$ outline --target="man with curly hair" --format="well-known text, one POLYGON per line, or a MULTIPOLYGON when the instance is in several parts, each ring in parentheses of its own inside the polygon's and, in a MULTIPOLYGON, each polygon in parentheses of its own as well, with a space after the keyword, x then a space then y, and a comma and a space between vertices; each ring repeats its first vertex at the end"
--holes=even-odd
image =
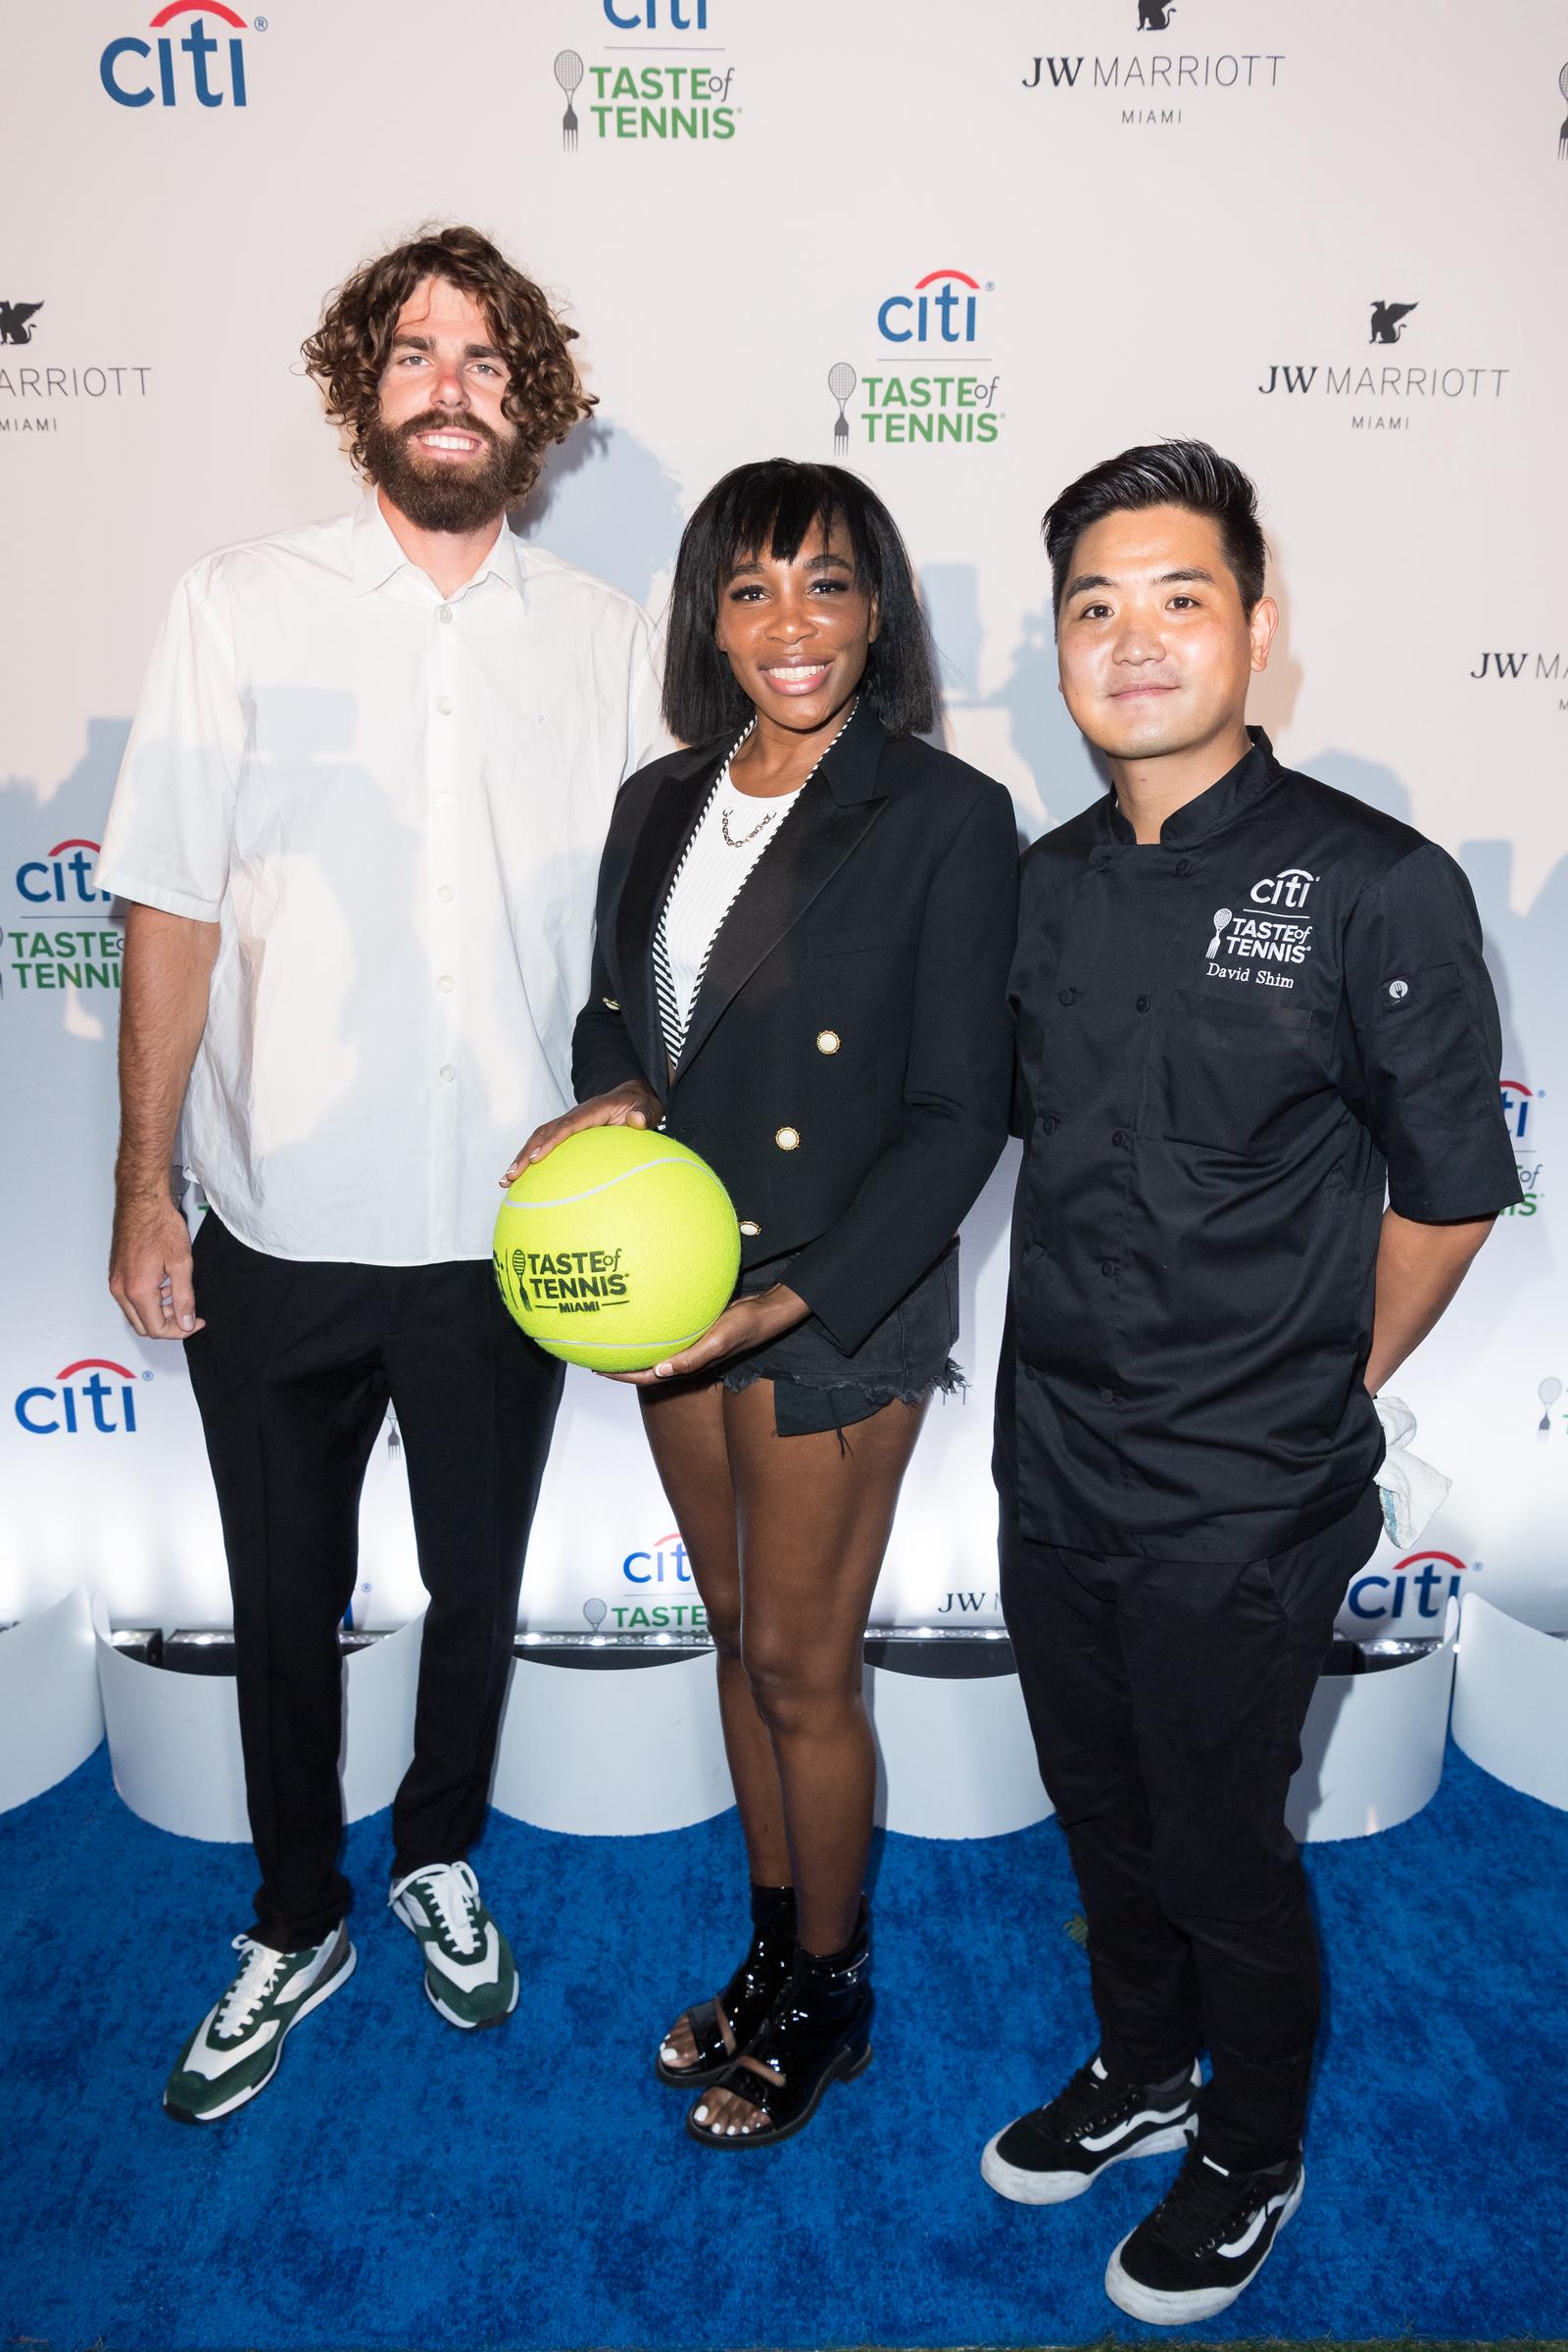
POLYGON ((592 409, 545 295, 472 228, 428 230, 357 271, 332 300, 303 352, 368 488, 357 513, 210 556, 183 578, 154 657, 105 834, 100 885, 127 900, 112 1291, 138 1336, 183 1342, 217 1489, 229 1570, 249 1814, 263 1878, 237 1974, 182 2048, 163 2100, 177 2121, 212 2122, 242 2107, 272 2079, 287 2033, 354 1970, 340 1850, 341 1622, 356 1591, 359 1491, 390 1404, 405 1446, 425 1612, 413 1761, 394 1802, 391 1906, 418 1939, 426 1994, 444 2020, 466 2032, 501 2024, 517 2005, 518 1975, 466 1855, 482 1828, 514 1637, 523 1555, 564 1375, 506 1316, 489 1265, 497 1181, 524 1135, 571 1102, 570 1028, 587 990, 596 862, 618 782, 663 749, 648 618, 629 599, 513 537, 505 516, 535 483, 542 456, 592 409), (193 1250, 170 1180, 182 1105, 182 1162, 209 1201, 193 1250))

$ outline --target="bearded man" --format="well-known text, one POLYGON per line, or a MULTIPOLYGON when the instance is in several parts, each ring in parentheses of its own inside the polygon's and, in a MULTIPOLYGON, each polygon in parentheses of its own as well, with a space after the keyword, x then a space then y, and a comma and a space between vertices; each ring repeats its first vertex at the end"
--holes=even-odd
POLYGON ((516 2008, 517 1972, 466 1856, 484 1822, 527 1539, 563 1375, 507 1318, 489 1265, 497 1178, 532 1128, 569 1105, 571 1022, 587 991, 597 858, 618 782, 664 749, 647 617, 630 600, 513 536, 505 517, 534 485, 543 454, 590 411, 563 326, 539 288, 471 227, 432 228, 358 270, 331 301, 303 354, 368 487, 356 513, 209 556, 181 580, 151 667, 106 830, 99 884, 128 902, 121 1040, 122 1123, 110 1286, 137 1336, 184 1344, 217 1489, 231 1586, 248 1807, 262 1877, 237 1974, 186 2043, 163 2095, 174 2119, 208 2123, 238 2110, 272 2079, 287 2032, 352 1974, 338 1767, 342 1722, 339 1624, 355 1591, 360 1486, 390 1402, 405 1445, 420 1573, 427 1592, 413 1761, 394 1803, 391 1906, 418 1939, 427 1997, 454 2028, 495 2027, 516 2008), (211 1202, 192 1248, 170 1181, 183 1104, 182 1163, 211 1202))

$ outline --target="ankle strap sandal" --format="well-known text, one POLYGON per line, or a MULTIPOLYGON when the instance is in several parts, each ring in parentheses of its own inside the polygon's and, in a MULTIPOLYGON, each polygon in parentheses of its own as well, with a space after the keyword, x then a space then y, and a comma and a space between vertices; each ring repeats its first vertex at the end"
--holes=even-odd
POLYGON ((856 2080, 870 2063, 869 2026, 874 2002, 869 1977, 870 1947, 863 1910, 857 1936, 839 1953, 820 1958, 799 1950, 791 1978, 742 2057, 727 2066, 686 2119, 687 2133, 704 2147, 730 2150, 770 2145, 805 2130, 831 2084, 856 2080), (720 2126, 714 2117, 718 2093, 730 2093, 751 2111, 742 2121, 720 2126))
MULTIPOLYGON (((656 2073, 662 2082, 681 2088, 714 2083, 756 2035, 788 1981, 795 1956, 796 1906, 794 1888, 752 1886, 751 1892, 753 1935, 747 1953, 721 1992, 682 2013, 696 2045, 695 2060, 682 2066, 667 2055, 671 2046, 668 2034, 656 2057, 656 2073)), ((677 2018, 671 2035, 682 2021, 677 2018)))

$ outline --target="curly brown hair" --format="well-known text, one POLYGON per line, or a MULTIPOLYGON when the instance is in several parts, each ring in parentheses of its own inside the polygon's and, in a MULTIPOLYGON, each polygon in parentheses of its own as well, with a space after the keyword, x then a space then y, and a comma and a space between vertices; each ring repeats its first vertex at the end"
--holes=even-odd
POLYGON ((328 418, 349 428, 351 461, 365 471, 368 437, 378 420, 381 380, 401 309, 421 281, 433 275, 471 294, 483 307, 510 374, 502 411, 516 428, 509 484, 509 503, 516 503, 533 487, 546 448, 564 439, 598 402, 584 390, 568 348, 577 333, 555 317, 541 288, 510 263, 493 242, 469 225, 433 225, 355 271, 329 300, 317 330, 301 345, 306 368, 322 392, 328 418))

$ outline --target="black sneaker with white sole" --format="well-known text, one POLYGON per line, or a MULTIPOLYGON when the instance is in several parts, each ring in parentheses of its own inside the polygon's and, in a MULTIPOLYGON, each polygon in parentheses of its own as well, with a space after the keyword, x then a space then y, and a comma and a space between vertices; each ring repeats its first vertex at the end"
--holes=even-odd
POLYGON ((1229 2307, 1251 2281, 1301 2200, 1305 2172, 1298 2155, 1266 2170, 1239 2173, 1221 2166, 1195 2143, 1167 2196, 1112 2253, 1105 2277, 1106 2293, 1121 2310, 1150 2324, 1174 2326, 1209 2319, 1229 2307))
POLYGON ((1201 2080, 1198 2065, 1152 2086, 1110 2076, 1099 2056, 1077 2071, 1055 2099, 1014 2121, 987 2144, 981 2162, 982 2177, 1001 2195, 1028 2205, 1062 2202, 1083 2194, 1105 2168, 1123 2159, 1171 2152, 1185 2147, 1196 2123, 1195 2095, 1201 2080))

